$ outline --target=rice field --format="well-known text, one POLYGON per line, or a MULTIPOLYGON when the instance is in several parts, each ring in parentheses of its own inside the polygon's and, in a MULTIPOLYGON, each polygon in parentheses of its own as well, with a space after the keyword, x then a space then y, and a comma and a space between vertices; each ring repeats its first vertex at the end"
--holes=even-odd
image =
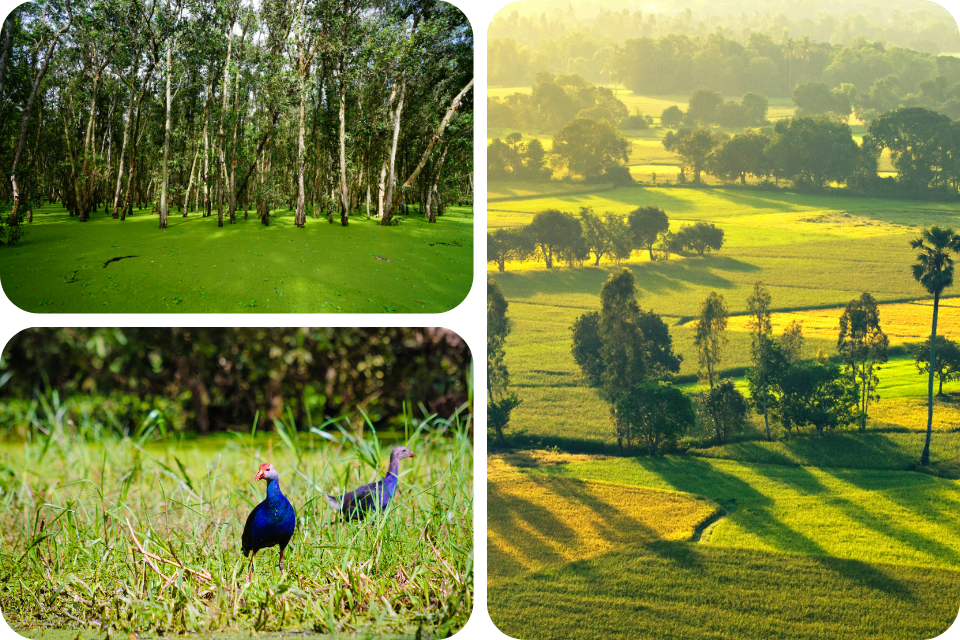
MULTIPOLYGON (((960 595, 960 536, 954 524, 960 512, 960 482, 907 471, 808 467, 784 456, 772 464, 714 458, 614 458, 526 450, 489 458, 489 587, 491 616, 500 629, 515 637, 558 638, 701 638, 832 637, 923 638, 938 634, 952 622, 960 595), (563 552, 549 554, 553 544, 563 552)), ((856 455, 834 441, 830 450, 856 455)), ((881 457, 896 465, 896 455, 890 454, 881 457)), ((767 457, 774 460, 779 452, 766 450, 767 457)))

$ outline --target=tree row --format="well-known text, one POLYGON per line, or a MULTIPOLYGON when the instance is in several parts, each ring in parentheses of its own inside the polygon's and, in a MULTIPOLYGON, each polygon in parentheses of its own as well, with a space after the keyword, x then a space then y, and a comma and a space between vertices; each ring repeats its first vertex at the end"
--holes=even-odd
POLYGON ((529 225, 517 228, 501 228, 487 234, 487 261, 496 264, 499 272, 505 272, 507 262, 521 262, 531 259, 543 262, 549 270, 558 262, 565 262, 570 266, 581 266, 593 256, 595 266, 605 257, 618 264, 630 258, 634 251, 647 251, 651 261, 661 258, 668 259, 670 255, 691 251, 702 257, 708 252, 721 250, 724 240, 724 231, 711 223, 704 221, 683 225, 676 231, 670 231, 667 214, 656 206, 637 207, 625 217, 609 211, 601 216, 588 207, 581 207, 578 215, 553 209, 545 210, 534 214, 529 225))

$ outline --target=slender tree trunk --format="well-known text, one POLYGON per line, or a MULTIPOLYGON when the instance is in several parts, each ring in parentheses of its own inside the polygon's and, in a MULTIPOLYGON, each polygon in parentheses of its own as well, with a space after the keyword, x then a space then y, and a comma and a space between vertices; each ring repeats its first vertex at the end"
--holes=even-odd
POLYGON ((933 411, 933 387, 936 364, 936 336, 940 291, 934 292, 934 301, 929 362, 928 391, 928 408, 927 427, 924 447, 922 453, 920 463, 925 466, 929 464, 929 452, 932 433, 933 411))
POLYGON ((401 115, 404 103, 405 93, 405 85, 406 79, 404 70, 401 74, 400 88, 397 105, 395 110, 393 132, 391 148, 389 156, 386 190, 384 205, 381 211, 381 225, 389 225, 393 214, 394 196, 394 187, 396 182, 395 165, 401 119, 401 115))
POLYGON ((159 220, 159 229, 168 229, 168 205, 169 159, 171 128, 172 96, 171 92, 172 70, 172 57, 173 43, 169 42, 167 47, 166 64, 166 77, 164 145, 163 152, 159 220))
POLYGON ((209 217, 211 213, 210 181, 209 176, 209 118, 210 104, 212 100, 213 80, 208 86, 204 112, 203 145, 204 149, 203 156, 203 200, 202 204, 203 210, 201 217, 209 217))
POLYGON ((346 82, 345 64, 341 57, 340 68, 339 123, 339 155, 340 177, 340 192, 341 226, 348 226, 349 222, 350 208, 350 202, 347 178, 347 169, 345 155, 345 129, 346 131, 345 118, 346 82))
POLYGON ((66 6, 68 17, 66 25, 59 30, 55 32, 46 52, 42 65, 35 77, 23 111, 18 142, 14 154, 10 173, 13 201, 10 217, 10 222, 15 222, 20 205, 20 193, 16 173, 25 142, 26 136, 26 131, 33 104, 36 98, 39 86, 47 72, 50 61, 62 35, 66 33, 72 24, 72 11, 68 0, 66 6))
POLYGON ((306 215, 305 206, 306 201, 305 184, 306 160, 305 140, 306 108, 306 92, 302 90, 300 98, 297 164, 298 191, 295 215, 295 226, 302 228, 305 226, 306 215))
POLYGON ((226 178, 226 167, 224 147, 224 126, 227 115, 228 98, 230 87, 230 67, 232 52, 233 28, 234 20, 230 19, 228 30, 228 44, 227 55, 223 74, 222 109, 218 133, 218 184, 219 188, 218 197, 218 227, 223 227, 223 182, 226 178))
POLYGON ((471 79, 467 84, 453 100, 442 120, 436 132, 430 141, 419 163, 409 178, 407 179, 402 188, 405 189, 412 185, 412 184, 426 163, 434 147, 441 139, 445 130, 454 114, 458 109, 465 94, 473 87, 474 79, 471 79))
POLYGON ((200 147, 198 143, 197 146, 191 167, 187 187, 184 196, 184 202, 182 215, 187 218, 190 208, 189 203, 191 190, 193 188, 195 171, 200 151, 200 147))
MULTIPOLYGON (((117 220, 120 200, 123 174, 124 174, 123 168, 127 150, 130 131, 130 126, 133 116, 133 111, 135 102, 135 81, 131 83, 130 97, 130 101, 124 126, 123 140, 118 165, 118 174, 115 189, 112 213, 112 218, 117 220)), ((138 65, 134 63, 134 77, 135 78, 138 65)))

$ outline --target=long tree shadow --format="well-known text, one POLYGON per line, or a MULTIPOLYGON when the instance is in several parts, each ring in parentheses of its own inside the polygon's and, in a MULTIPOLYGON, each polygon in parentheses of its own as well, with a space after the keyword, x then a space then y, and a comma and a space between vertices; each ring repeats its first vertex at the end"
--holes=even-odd
MULTIPOLYGON (((832 558, 831 554, 818 542, 780 521, 772 511, 776 503, 773 498, 765 495, 742 479, 695 458, 667 458, 660 460, 645 458, 632 458, 632 463, 657 476, 676 490, 710 498, 721 503, 734 500, 739 507, 728 517, 731 523, 759 536, 764 543, 781 552, 805 554, 818 559, 832 558)), ((808 471, 791 461, 788 465, 749 465, 752 470, 801 495, 818 496, 827 494, 830 490, 808 471)), ((866 578, 892 592, 907 592, 895 579, 868 565, 864 565, 846 577, 859 580, 866 578)), ((844 568, 852 565, 831 563, 824 566, 844 568)))

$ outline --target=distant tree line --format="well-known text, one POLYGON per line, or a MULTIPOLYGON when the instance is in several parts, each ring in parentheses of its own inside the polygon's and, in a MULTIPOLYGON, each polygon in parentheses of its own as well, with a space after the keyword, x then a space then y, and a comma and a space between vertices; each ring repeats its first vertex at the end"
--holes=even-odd
POLYGON ((592 84, 577 73, 556 75, 546 72, 539 72, 529 93, 516 92, 504 97, 488 96, 488 123, 490 127, 555 131, 577 118, 587 118, 593 120, 604 120, 621 129, 647 129, 653 124, 653 119, 637 111, 631 115, 626 106, 609 88, 592 84))
POLYGON ((394 328, 345 329, 255 328, 46 328, 25 330, 11 339, 4 349, 0 363, 0 393, 5 401, 59 398, 60 403, 74 397, 99 399, 93 417, 119 432, 135 430, 148 412, 158 408, 171 429, 201 433, 227 429, 249 429, 257 414, 263 427, 271 424, 271 419, 292 415, 298 428, 308 429, 307 416, 318 426, 326 417, 356 416, 361 409, 377 424, 402 414, 405 401, 419 414, 419 402, 429 411, 448 416, 468 399, 470 352, 462 338, 444 329, 394 328))
POLYGON ((753 93, 746 93, 739 102, 730 100, 725 102, 722 93, 708 89, 700 88, 693 92, 688 101, 688 109, 685 113, 676 105, 669 106, 661 113, 661 126, 668 128, 676 128, 683 124, 690 126, 713 124, 728 127, 754 127, 768 124, 767 117, 769 101, 766 96, 753 93))
POLYGON ((700 182, 703 171, 721 178, 745 183, 747 176, 790 180, 794 185, 820 187, 832 182, 844 184, 862 191, 921 191, 930 189, 955 191, 960 188, 960 123, 933 111, 919 107, 909 107, 882 114, 871 122, 861 144, 854 140, 849 125, 828 115, 803 116, 780 120, 772 128, 746 132, 732 136, 707 128, 685 128, 669 132, 663 139, 663 146, 681 158, 681 181, 686 178, 686 171, 691 171, 694 182, 700 182), (884 149, 888 149, 897 175, 895 180, 878 178, 879 159, 884 149))
POLYGON ((520 262, 530 259, 542 261, 549 270, 558 262, 565 262, 570 266, 581 266, 592 257, 594 265, 599 265, 602 258, 612 259, 617 264, 630 258, 634 251, 647 251, 650 261, 691 250, 701 257, 709 252, 721 250, 724 240, 724 231, 712 223, 704 221, 683 225, 676 231, 670 231, 668 217, 663 210, 653 206, 642 206, 623 216, 609 211, 600 216, 589 207, 581 207, 578 215, 553 209, 536 212, 528 225, 518 228, 503 228, 487 233, 488 261, 496 264, 500 272, 505 271, 507 262, 520 262))
POLYGON ((527 85, 535 74, 550 70, 579 74, 593 81, 623 86, 641 95, 668 95, 687 94, 702 87, 732 97, 752 93, 778 98, 792 98, 800 85, 822 84, 828 89, 839 89, 848 96, 857 113, 870 120, 871 114, 902 107, 921 106, 960 118, 960 59, 916 49, 918 42, 910 49, 860 37, 846 45, 832 44, 806 36, 795 38, 754 31, 740 39, 718 33, 696 36, 673 33, 659 37, 629 38, 620 46, 597 42, 581 43, 582 50, 592 48, 594 64, 578 64, 557 50, 528 51, 506 41, 493 39, 488 46, 491 84, 509 86, 527 85), (510 59, 519 61, 513 66, 505 62, 510 59))

